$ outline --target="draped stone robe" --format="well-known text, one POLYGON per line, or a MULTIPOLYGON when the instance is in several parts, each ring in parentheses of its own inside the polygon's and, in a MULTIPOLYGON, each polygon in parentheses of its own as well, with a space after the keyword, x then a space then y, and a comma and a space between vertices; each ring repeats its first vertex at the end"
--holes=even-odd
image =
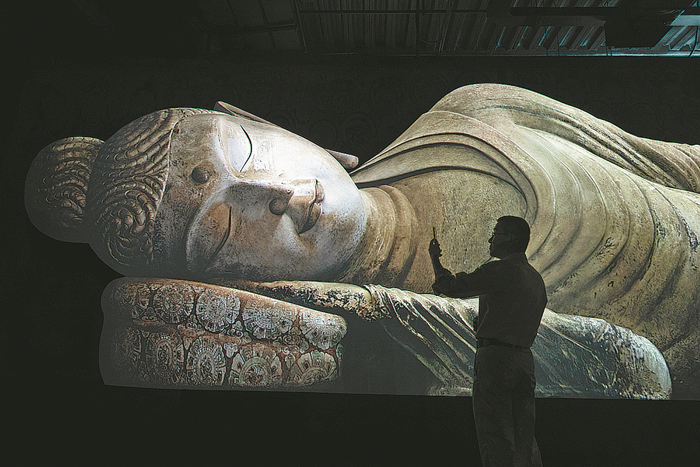
MULTIPOLYGON (((537 383, 536 392, 537 397, 623 398, 665 399, 670 397, 672 388, 668 369, 662 355, 650 341, 635 334, 628 329, 612 325, 600 319, 558 314, 546 309, 532 348, 537 383)), ((366 286, 379 306, 387 310, 391 318, 381 320, 381 324, 392 337, 399 342, 433 373, 439 383, 427 391, 436 394, 471 394, 476 346, 476 337, 471 323, 478 312, 478 299, 458 299, 420 294, 377 286, 366 286)))
MULTIPOLYGON (((369 248, 370 267, 345 278, 327 278, 342 290, 346 284, 366 285, 382 318, 378 324, 432 372, 439 383, 432 392, 469 393, 474 341, 469 319, 476 311, 474 303, 426 295, 433 280, 425 232, 436 226, 443 249, 443 264, 454 271, 471 271, 488 258, 485 244, 497 217, 511 213, 525 218, 533 228, 528 258, 545 280, 550 304, 533 349, 538 367, 539 394, 590 397, 668 397, 670 389, 664 358, 668 364, 675 394, 687 384, 692 394, 700 394, 698 302, 700 279, 697 269, 697 232, 700 227, 700 148, 637 138, 584 112, 523 89, 497 85, 475 85, 455 90, 419 119, 387 149, 351 174, 360 189, 382 200, 384 212, 392 211, 391 235, 379 238, 376 249, 369 248)), ((128 300, 110 300, 137 325, 115 326, 124 338, 115 338, 110 345, 143 384, 153 380, 199 385, 220 384, 284 387, 306 386, 306 381, 333 380, 340 362, 339 344, 346 325, 339 316, 277 302, 260 302, 271 316, 295 316, 284 329, 269 328, 275 339, 260 336, 256 313, 244 313, 261 298, 229 289, 211 295, 218 304, 221 295, 238 297, 240 306, 208 313, 200 291, 192 306, 176 307, 163 323, 149 314, 162 287, 176 287, 169 280, 167 284, 154 283, 128 300), (226 318, 211 331, 214 315, 226 318), (316 336, 334 335, 329 344, 316 336)), ((308 299, 300 305, 314 307, 308 299)))
MULTIPOLYGON (((424 186, 434 191, 432 175, 450 173, 452 178, 440 181, 442 191, 462 193, 462 184, 473 182, 475 173, 495 186, 506 186, 521 197, 521 206, 509 206, 529 221, 533 234, 527 253, 531 264, 541 273, 547 286, 549 308, 558 313, 595 317, 630 329, 657 345, 668 362, 675 385, 700 385, 700 365, 696 357, 700 344, 700 274, 698 270, 698 232, 700 228, 700 147, 655 141, 633 136, 612 125, 577 109, 521 88, 490 84, 463 87, 449 94, 419 119, 387 149, 351 174, 359 187, 367 189, 389 185, 403 192, 416 211, 419 225, 423 216, 437 222, 431 211, 441 210, 439 203, 424 208, 416 186, 424 186)), ((467 244, 488 236, 488 231, 502 212, 497 200, 475 199, 444 215, 467 218, 461 222, 481 225, 475 238, 462 234, 465 225, 450 225, 447 219, 442 226, 443 235, 458 232, 441 244, 467 244)), ((453 270, 472 270, 486 259, 468 252, 443 248, 445 265, 453 270)), ((425 271, 420 277, 414 273, 386 285, 423 293, 429 291, 431 270, 425 261, 416 269, 425 271)), ((457 200, 441 200, 443 206, 457 200)), ((416 265, 422 244, 413 260, 416 265)))

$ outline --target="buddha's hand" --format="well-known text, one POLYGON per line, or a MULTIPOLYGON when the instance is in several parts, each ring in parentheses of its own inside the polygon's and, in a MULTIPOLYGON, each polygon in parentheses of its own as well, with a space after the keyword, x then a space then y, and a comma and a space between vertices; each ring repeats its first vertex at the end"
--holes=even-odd
POLYGON ((365 321, 374 321, 389 316, 373 299, 369 291, 363 287, 351 284, 327 282, 301 281, 288 281, 258 282, 220 278, 212 281, 217 284, 247 291, 310 308, 336 314, 353 313, 365 321))
POLYGON ((336 314, 326 313, 288 302, 228 287, 182 280, 137 278, 121 278, 110 283, 103 294, 102 303, 105 319, 102 340, 103 377, 110 384, 132 384, 152 386, 247 388, 291 388, 335 380, 340 363, 340 341, 345 335, 347 327, 344 319, 336 314))

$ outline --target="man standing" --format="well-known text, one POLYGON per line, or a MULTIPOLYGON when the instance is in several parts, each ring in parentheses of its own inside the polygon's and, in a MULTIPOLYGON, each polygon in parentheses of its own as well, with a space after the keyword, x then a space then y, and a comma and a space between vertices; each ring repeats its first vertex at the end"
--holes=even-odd
POLYGON ((436 279, 433 288, 435 293, 460 298, 479 296, 479 314, 474 323, 477 342, 474 370, 473 405, 479 448, 484 467, 503 466, 541 466, 540 454, 534 437, 535 417, 535 387, 534 360, 530 348, 535 338, 547 301, 545 286, 540 274, 529 264, 525 253, 530 237, 530 227, 524 219, 511 216, 500 217, 489 240, 491 256, 500 259, 485 264, 470 273, 461 272, 454 275, 440 264, 441 249, 435 237, 431 242, 429 248, 436 279))

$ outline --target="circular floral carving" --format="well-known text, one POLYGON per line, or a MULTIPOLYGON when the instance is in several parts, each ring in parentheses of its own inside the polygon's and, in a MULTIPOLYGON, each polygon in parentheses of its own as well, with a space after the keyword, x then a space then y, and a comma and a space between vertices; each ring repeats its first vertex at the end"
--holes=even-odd
POLYGON ((129 310, 130 318, 135 319, 141 319, 149 306, 150 289, 147 284, 139 282, 137 283, 128 283, 114 288, 112 296, 113 309, 118 310, 129 310))
POLYGON ((221 385, 224 379, 226 367, 226 363, 222 347, 216 342, 210 339, 200 338, 193 342, 189 350, 186 366, 187 376, 190 383, 196 385, 204 385, 208 386, 221 385))
POLYGON ((342 125, 342 131, 344 142, 350 147, 352 147, 357 154, 363 154, 368 152, 376 137, 376 125, 372 118, 366 114, 357 112, 347 116, 342 125))
POLYGON ((404 101, 402 93, 402 89, 406 86, 397 86, 396 78, 386 76, 375 80, 370 89, 371 103, 383 110, 394 108, 396 108, 396 104, 404 101))
POLYGON ((127 368, 127 372, 136 370, 141 354, 141 339, 138 331, 129 327, 116 329, 112 345, 112 360, 117 368, 127 368))
POLYGON ((275 351, 263 345, 253 345, 247 347, 235 356, 232 362, 230 383, 234 385, 249 387, 265 387, 278 386, 282 379, 282 365, 278 355, 275 351))
POLYGON ((231 326, 238 317, 240 309, 240 300, 236 297, 223 294, 211 289, 207 289, 199 296, 195 310, 196 315, 206 331, 218 333, 231 326))
POLYGON ((304 335, 312 345, 324 350, 326 350, 338 344, 346 332, 346 327, 344 321, 338 317, 330 315, 324 315, 310 311, 302 311, 300 314, 300 328, 304 335))
POLYGON ((301 329, 298 327, 292 327, 290 331, 281 337, 280 342, 289 346, 294 346, 298 348, 302 351, 307 351, 310 345, 308 340, 304 336, 301 329))
POLYGON ((184 347, 181 338, 175 333, 168 334, 154 333, 149 336, 146 345, 146 364, 148 369, 148 373, 160 382, 174 384, 179 382, 184 364, 184 347))
POLYGON ((325 120, 320 120, 312 125, 309 131, 309 139, 320 146, 331 149, 335 147, 338 133, 338 130, 332 122, 325 120))
POLYGON ((265 339, 274 340, 289 331, 294 323, 296 315, 295 311, 284 309, 265 307, 254 303, 248 305, 243 311, 242 315, 247 331, 251 333, 256 339, 265 339))
POLYGON ((333 356, 319 351, 312 351, 312 352, 301 355, 293 367, 290 373, 292 381, 301 386, 308 386, 321 381, 333 380, 337 375, 337 365, 333 356))
POLYGON ((153 299, 153 307, 157 317, 166 323, 175 324, 185 322, 193 307, 194 303, 194 291, 189 285, 183 284, 167 284, 157 289, 153 299))

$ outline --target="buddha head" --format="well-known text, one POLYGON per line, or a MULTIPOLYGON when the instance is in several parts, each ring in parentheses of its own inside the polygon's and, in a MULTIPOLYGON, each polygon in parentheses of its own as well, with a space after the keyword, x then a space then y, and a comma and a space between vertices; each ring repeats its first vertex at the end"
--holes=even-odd
POLYGON ((28 174, 24 200, 32 223, 44 233, 62 241, 87 242, 105 263, 124 275, 174 277, 197 279, 219 276, 241 277, 253 280, 298 279, 333 279, 352 258, 362 237, 366 220, 361 194, 337 158, 342 158, 288 131, 225 107, 223 112, 194 109, 166 109, 146 115, 125 126, 106 141, 82 137, 67 138, 50 144, 37 155, 28 174))

